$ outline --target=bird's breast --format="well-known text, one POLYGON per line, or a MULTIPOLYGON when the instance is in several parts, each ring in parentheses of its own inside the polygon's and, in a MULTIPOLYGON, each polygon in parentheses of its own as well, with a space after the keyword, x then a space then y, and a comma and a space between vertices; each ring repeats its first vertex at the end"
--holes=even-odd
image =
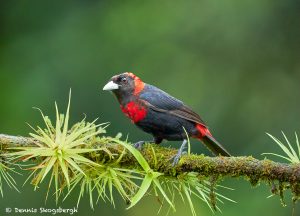
POLYGON ((130 118, 133 123, 136 123, 142 120, 146 117, 147 113, 147 111, 145 107, 138 103, 133 101, 131 101, 124 106, 122 105, 120 106, 123 113, 129 118, 130 118))

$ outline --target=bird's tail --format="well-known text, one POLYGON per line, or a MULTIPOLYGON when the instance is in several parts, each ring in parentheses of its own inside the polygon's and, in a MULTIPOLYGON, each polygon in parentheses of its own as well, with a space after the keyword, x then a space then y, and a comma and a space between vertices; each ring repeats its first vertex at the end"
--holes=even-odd
POLYGON ((206 135, 202 137, 201 140, 209 150, 213 153, 218 156, 218 155, 230 157, 231 156, 228 152, 216 139, 209 135, 206 135))
POLYGON ((200 139, 211 152, 218 156, 218 155, 230 157, 231 156, 225 148, 214 138, 210 132, 205 126, 199 124, 195 126, 197 127, 197 129, 199 132, 200 133, 198 139, 200 139))

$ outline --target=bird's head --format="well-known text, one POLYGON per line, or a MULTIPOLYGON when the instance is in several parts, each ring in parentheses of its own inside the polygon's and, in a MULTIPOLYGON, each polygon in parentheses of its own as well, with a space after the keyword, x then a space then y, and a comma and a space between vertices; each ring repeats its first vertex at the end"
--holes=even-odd
POLYGON ((113 76, 109 81, 103 88, 103 90, 107 91, 111 91, 117 95, 117 96, 128 95, 138 95, 143 89, 145 84, 141 81, 141 79, 132 73, 130 72, 126 72, 121 74, 113 76))

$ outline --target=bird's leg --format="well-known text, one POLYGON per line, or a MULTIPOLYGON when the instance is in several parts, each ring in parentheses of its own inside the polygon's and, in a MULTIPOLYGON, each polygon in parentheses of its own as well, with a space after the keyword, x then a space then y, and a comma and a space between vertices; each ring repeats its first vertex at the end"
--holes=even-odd
POLYGON ((154 137, 155 138, 151 141, 139 141, 134 144, 134 147, 137 149, 141 150, 143 145, 146 143, 152 143, 159 144, 161 143, 163 139, 162 138, 154 137))
POLYGON ((134 147, 137 149, 141 150, 143 145, 147 142, 152 142, 150 141, 139 141, 135 143, 134 142, 134 147))
POLYGON ((184 139, 181 146, 178 151, 176 155, 174 156, 172 166, 173 166, 177 165, 182 155, 186 153, 184 150, 186 146, 187 142, 187 141, 188 140, 184 139))

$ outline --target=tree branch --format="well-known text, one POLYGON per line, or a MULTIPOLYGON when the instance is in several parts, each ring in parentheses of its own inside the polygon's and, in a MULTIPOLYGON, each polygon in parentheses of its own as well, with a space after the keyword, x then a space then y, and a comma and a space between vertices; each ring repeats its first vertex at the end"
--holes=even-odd
MULTIPOLYGON (((300 182, 300 164, 288 164, 275 162, 267 159, 261 160, 256 159, 250 156, 232 157, 210 157, 202 155, 184 155, 177 166, 173 167, 168 162, 177 151, 174 149, 162 147, 152 144, 154 145, 145 145, 142 151, 142 154, 145 158, 153 170, 161 172, 168 176, 176 176, 179 174, 186 172, 196 172, 204 176, 241 177, 246 177, 253 186, 260 181, 265 181, 269 183, 277 181, 281 184, 284 183, 288 183, 291 185, 298 185, 300 182), (153 151, 156 153, 154 157, 153 151)), ((0 134, 0 143, 2 150, 7 151, 9 146, 28 146, 32 145, 36 142, 33 138, 0 134)), ((131 154, 127 154, 123 157, 121 165, 125 167, 139 167, 138 163, 131 154)), ((91 160, 98 161, 101 159, 101 154, 96 156, 89 156, 91 160)), ((122 147, 117 145, 113 145, 111 150, 121 149, 122 147)))

